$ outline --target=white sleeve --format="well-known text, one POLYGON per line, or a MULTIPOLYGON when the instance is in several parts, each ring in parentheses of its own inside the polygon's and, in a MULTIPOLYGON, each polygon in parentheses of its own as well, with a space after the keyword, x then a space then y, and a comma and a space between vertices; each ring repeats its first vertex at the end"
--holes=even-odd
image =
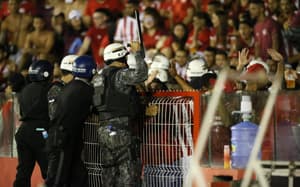
POLYGON ((122 41, 123 40, 122 35, 123 29, 122 24, 123 26, 123 21, 124 21, 122 17, 121 20, 120 18, 117 24, 117 28, 114 36, 114 41, 122 41))

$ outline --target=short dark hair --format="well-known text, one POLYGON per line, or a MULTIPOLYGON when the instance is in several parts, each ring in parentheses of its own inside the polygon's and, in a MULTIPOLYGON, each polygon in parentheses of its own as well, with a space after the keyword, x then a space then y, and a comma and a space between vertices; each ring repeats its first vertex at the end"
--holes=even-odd
POLYGON ((140 2, 138 1, 140 0, 127 0, 127 4, 133 4, 134 6, 138 6, 140 2))
POLYGON ((228 55, 226 51, 225 50, 217 49, 216 54, 217 55, 223 55, 227 58, 228 55))
POLYGON ((101 13, 109 17, 111 17, 111 11, 109 9, 105 8, 99 8, 95 10, 94 13, 101 13))
POLYGON ((210 47, 210 46, 206 48, 205 51, 216 53, 217 49, 213 47, 210 47))
POLYGON ((250 3, 255 4, 262 6, 264 6, 264 1, 260 0, 250 0, 249 4, 252 4, 250 3))

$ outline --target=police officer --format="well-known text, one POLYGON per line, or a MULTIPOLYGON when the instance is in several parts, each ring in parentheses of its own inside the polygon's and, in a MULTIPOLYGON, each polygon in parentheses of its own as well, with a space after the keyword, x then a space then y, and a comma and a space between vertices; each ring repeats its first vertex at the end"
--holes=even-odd
POLYGON ((18 164, 16 178, 14 183, 14 187, 31 187, 30 182, 32 173, 36 160, 40 167, 43 178, 46 178, 47 170, 47 155, 45 149, 45 145, 46 131, 49 125, 47 93, 50 86, 50 82, 53 72, 53 67, 47 60, 41 60, 32 63, 29 68, 29 79, 33 82, 24 87, 19 97, 20 111, 21 119, 22 123, 15 136, 17 145, 18 159, 18 164))
POLYGON ((104 60, 107 66, 103 69, 94 77, 93 82, 95 90, 94 99, 94 103, 95 107, 99 113, 100 122, 100 126, 98 130, 100 144, 102 150, 102 162, 103 166, 102 179, 102 186, 107 187, 116 187, 123 186, 127 187, 140 186, 141 168, 141 164, 138 152, 139 145, 134 136, 130 127, 130 119, 136 115, 139 109, 138 104, 138 95, 134 86, 146 80, 148 71, 147 66, 143 59, 141 48, 138 42, 131 42, 131 48, 136 60, 136 67, 134 70, 128 69, 126 57, 129 54, 125 46, 119 43, 113 43, 107 46, 104 50, 104 60))
POLYGON ((74 61, 78 56, 76 55, 66 55, 62 60, 60 65, 60 69, 62 73, 62 78, 53 82, 51 88, 49 89, 48 96, 48 104, 49 114, 50 120, 52 120, 54 116, 54 113, 56 109, 57 103, 57 98, 61 92, 64 86, 68 83, 73 79, 72 68, 74 61))
POLYGON ((58 98, 56 110, 50 126, 48 142, 47 143, 50 148, 48 174, 46 181, 46 185, 49 187, 61 187, 65 186, 72 187, 82 187, 87 186, 87 172, 81 159, 81 155, 83 144, 82 133, 85 121, 90 112, 94 89, 90 82, 96 71, 96 65, 91 56, 80 56, 75 59, 72 70, 74 77, 72 81, 65 86, 58 98))

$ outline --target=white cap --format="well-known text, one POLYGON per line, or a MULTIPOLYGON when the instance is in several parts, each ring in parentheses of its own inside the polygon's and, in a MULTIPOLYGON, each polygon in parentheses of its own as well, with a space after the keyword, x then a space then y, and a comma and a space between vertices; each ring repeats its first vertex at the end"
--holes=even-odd
POLYGON ((73 9, 73 10, 70 11, 68 15, 68 19, 80 19, 81 17, 82 16, 80 11, 78 10, 73 9))
POLYGON ((75 60, 78 56, 76 55, 68 55, 64 57, 61 62, 60 67, 61 70, 64 70, 72 72, 72 70, 73 64, 75 60))
POLYGON ((240 104, 240 109, 241 113, 251 113, 252 111, 252 106, 251 97, 247 95, 243 95, 242 97, 241 106, 240 104))

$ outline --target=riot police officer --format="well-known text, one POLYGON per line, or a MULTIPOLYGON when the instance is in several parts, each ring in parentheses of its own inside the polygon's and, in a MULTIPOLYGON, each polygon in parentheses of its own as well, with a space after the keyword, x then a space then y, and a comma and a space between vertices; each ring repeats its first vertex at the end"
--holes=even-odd
POLYGON ((145 81, 147 77, 147 66, 143 59, 140 45, 136 42, 131 42, 131 52, 134 54, 136 62, 136 68, 133 70, 128 68, 126 57, 129 53, 125 47, 119 43, 113 43, 107 46, 104 50, 104 60, 107 66, 103 69, 93 78, 93 82, 95 90, 94 99, 94 104, 99 114, 100 122, 100 126, 98 130, 99 139, 103 155, 101 160, 103 165, 102 180, 102 186, 107 187, 116 187, 123 186, 127 187, 140 186, 141 168, 141 164, 138 152, 139 145, 130 127, 130 119, 136 115, 139 109, 138 103, 139 99, 135 89, 135 85, 145 81))
POLYGON ((19 97, 20 111, 21 119, 22 123, 15 136, 18 154, 18 164, 16 178, 14 183, 14 187, 30 187, 31 176, 36 162, 37 161, 40 167, 43 178, 46 178, 47 170, 47 155, 45 149, 45 139, 47 135, 46 129, 47 131, 49 124, 48 108, 47 93, 49 89, 51 79, 53 72, 53 67, 47 60, 41 60, 32 63, 29 68, 29 79, 33 82, 24 87, 19 97))
POLYGON ((60 66, 60 68, 62 75, 61 79, 57 80, 53 82, 51 88, 49 89, 48 96, 48 102, 49 115, 51 121, 53 119, 57 104, 57 99, 63 88, 63 87, 73 79, 72 69, 74 61, 78 56, 76 55, 66 55, 62 60, 60 66))
POLYGON ((96 65, 91 56, 80 56, 75 59, 72 70, 74 77, 72 81, 65 86, 57 100, 57 105, 55 113, 49 129, 49 137, 47 143, 50 149, 49 158, 49 164, 46 185, 49 187, 60 187, 64 186, 73 187, 80 187, 87 186, 87 172, 81 159, 81 154, 83 146, 82 132, 83 130, 85 120, 90 113, 94 89, 90 82, 96 71, 96 65))

